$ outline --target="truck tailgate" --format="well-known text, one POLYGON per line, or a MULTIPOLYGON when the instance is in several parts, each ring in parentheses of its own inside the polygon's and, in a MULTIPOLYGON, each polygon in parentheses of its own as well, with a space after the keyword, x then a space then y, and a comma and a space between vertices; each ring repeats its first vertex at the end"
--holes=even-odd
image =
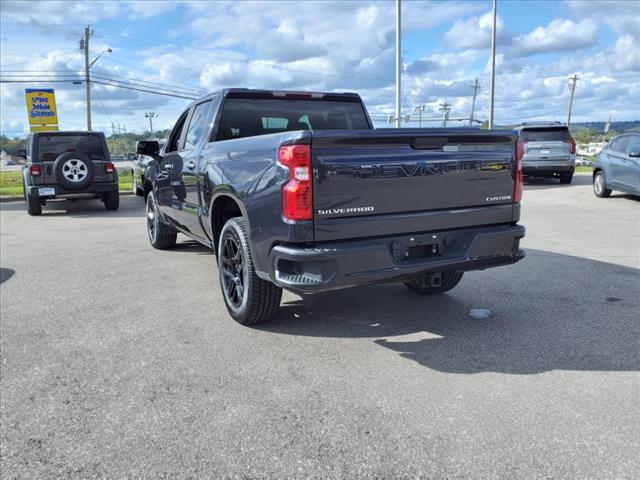
POLYGON ((513 218, 512 202, 515 180, 515 132, 459 129, 434 130, 416 129, 383 129, 367 131, 313 131, 312 152, 314 167, 314 228, 317 241, 424 231, 511 222, 513 218))

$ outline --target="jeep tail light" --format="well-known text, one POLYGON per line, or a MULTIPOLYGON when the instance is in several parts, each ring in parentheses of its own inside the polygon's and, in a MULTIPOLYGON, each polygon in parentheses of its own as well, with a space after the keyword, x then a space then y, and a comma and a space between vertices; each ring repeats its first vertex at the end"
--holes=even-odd
POLYGON ((41 174, 41 166, 39 165, 31 165, 29 168, 29 174, 32 176, 40 176, 41 174))
POLYGON ((283 187, 282 193, 283 213, 284 217, 289 220, 313 220, 313 214, 312 180, 311 163, 311 149, 310 145, 286 145, 279 148, 279 162, 289 168, 290 175, 290 179, 287 184, 283 187))
POLYGON ((516 203, 520 202, 522 200, 523 192, 523 185, 524 181, 523 172, 523 166, 522 168, 523 161, 526 142, 518 142, 517 145, 516 168, 515 171, 515 181, 513 197, 513 202, 516 203))
POLYGON ((105 172, 109 174, 110 174, 114 173, 115 169, 115 167, 113 163, 110 162, 105 164, 105 172))
POLYGON ((574 139, 572 139, 568 142, 564 142, 567 143, 569 143, 570 147, 570 152, 571 154, 575 154, 576 152, 576 143, 574 139))

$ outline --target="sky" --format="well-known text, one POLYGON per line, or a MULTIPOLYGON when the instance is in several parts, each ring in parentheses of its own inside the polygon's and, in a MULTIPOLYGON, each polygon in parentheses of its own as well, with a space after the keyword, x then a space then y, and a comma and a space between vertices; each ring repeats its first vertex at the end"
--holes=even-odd
MULTIPOLYGON (((95 1, 1 1, 0 6, 0 68, 3 80, 20 80, 24 82, 0 84, 0 131, 6 136, 21 136, 29 131, 24 95, 24 88, 55 88, 61 130, 86 129, 85 85, 69 82, 84 72, 83 56, 78 43, 87 24, 91 24, 90 60, 107 49, 90 71, 98 83, 92 83, 93 129, 112 133, 112 124, 126 127, 127 131, 141 132, 149 127, 145 112, 157 112, 154 128, 169 128, 192 100, 156 94, 162 93, 193 98, 227 86, 286 90, 347 91, 360 93, 378 128, 387 126, 386 117, 395 112, 395 1, 204 2, 178 1, 101 2, 95 1)), ((640 120, 640 1, 569 0, 565 1, 498 0, 495 123, 508 124, 538 120, 566 121, 569 98, 568 77, 578 74, 572 121, 635 120, 640 120)), ((406 126, 417 127, 416 106, 425 105, 423 118, 440 118, 439 105, 446 101, 451 105, 450 118, 470 117, 474 78, 480 81, 475 118, 488 119, 492 1, 402 1, 402 112, 411 116, 406 126)), ((428 121, 422 126, 440 126, 438 121, 428 121)))

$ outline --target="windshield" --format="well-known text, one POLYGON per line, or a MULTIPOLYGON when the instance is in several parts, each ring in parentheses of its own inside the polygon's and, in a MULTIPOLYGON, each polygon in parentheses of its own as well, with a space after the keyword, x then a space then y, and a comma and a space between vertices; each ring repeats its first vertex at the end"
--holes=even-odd
POLYGON ((520 132, 519 141, 523 142, 542 141, 554 141, 571 142, 571 136, 567 127, 547 127, 545 128, 530 128, 524 129, 520 132))
POLYGON ((107 156, 104 154, 101 136, 96 134, 81 134, 77 135, 42 135, 38 137, 37 150, 37 161, 55 161, 57 157, 66 152, 81 152, 87 155, 92 159, 103 159, 107 156))
POLYGON ((222 140, 274 133, 286 131, 305 130, 346 130, 371 129, 361 103, 357 102, 313 100, 234 98, 227 98, 224 103, 216 140, 222 140))

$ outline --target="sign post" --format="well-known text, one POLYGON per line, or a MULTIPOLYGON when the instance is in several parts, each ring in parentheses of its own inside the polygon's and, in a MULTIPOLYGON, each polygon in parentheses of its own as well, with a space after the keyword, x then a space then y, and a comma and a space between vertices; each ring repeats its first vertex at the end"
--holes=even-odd
POLYGON ((55 100, 55 94, 53 89, 25 89, 26 102, 30 128, 30 132, 54 131, 58 131, 58 121, 57 110, 55 100))

